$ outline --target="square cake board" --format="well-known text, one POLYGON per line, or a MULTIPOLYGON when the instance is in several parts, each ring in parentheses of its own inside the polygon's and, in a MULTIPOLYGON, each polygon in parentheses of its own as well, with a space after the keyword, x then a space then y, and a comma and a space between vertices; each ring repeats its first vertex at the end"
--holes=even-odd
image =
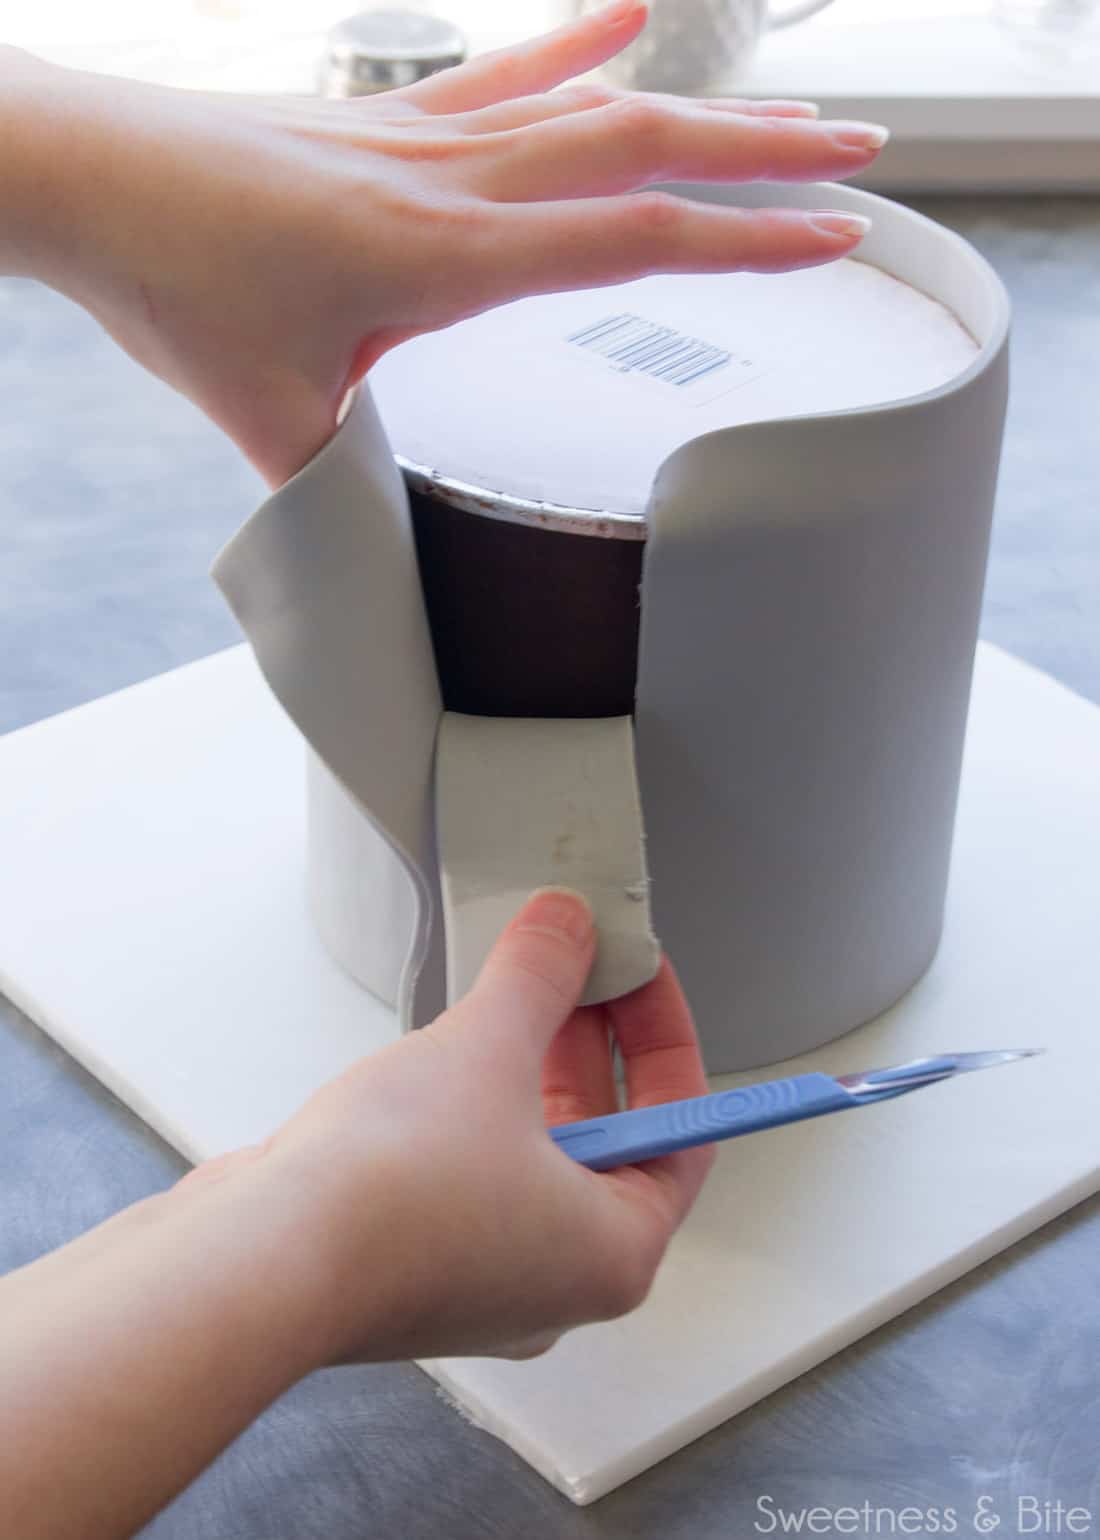
MULTIPOLYGON (((1009 1069, 970 1077, 846 1117, 813 1121, 726 1144, 698 1206, 673 1243, 649 1300, 629 1318, 575 1330, 539 1361, 447 1360, 423 1365, 480 1425, 502 1438, 577 1504, 592 1501, 924 1297, 1097 1189, 1100 1136, 1095 1090, 1100 1057, 1100 710, 1024 664, 984 645, 978 655, 945 938, 929 975, 887 1015, 779 1071, 860 1069, 942 1050, 1045 1045, 1046 1056, 1009 1069)), ((16 732, 0 741, 0 989, 183 1154, 195 1161, 267 1135, 317 1086, 396 1034, 394 1015, 345 976, 320 947, 304 909, 303 747, 241 646, 16 732)), ((757 1071, 715 1080, 722 1087, 768 1076, 757 1071)))

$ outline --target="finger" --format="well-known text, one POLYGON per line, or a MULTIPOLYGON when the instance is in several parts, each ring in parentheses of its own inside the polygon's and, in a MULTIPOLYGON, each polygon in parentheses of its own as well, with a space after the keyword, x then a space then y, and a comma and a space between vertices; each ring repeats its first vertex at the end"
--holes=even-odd
POLYGON ((495 1047, 523 1050, 534 1070, 540 1070, 551 1041, 576 1008, 594 958, 596 939, 591 910, 583 898, 567 889, 547 888, 535 893, 511 921, 491 951, 470 992, 447 1015, 453 1026, 475 1029, 484 1042, 495 1038, 495 1047))
POLYGON ((644 0, 614 0, 614 4, 581 16, 566 25, 516 47, 487 53, 461 66, 442 71, 400 92, 403 99, 434 113, 456 113, 517 97, 547 91, 561 82, 601 64, 624 48, 640 31, 648 14, 644 0))
POLYGON ((658 974, 648 984, 607 1004, 605 1009, 622 1057, 628 1104, 632 1107, 645 1107, 671 1100, 703 1094, 708 1087, 692 1015, 669 959, 663 958, 658 974))
MULTIPOLYGON (((777 99, 699 98, 693 100, 695 105, 712 111, 739 111, 753 116, 774 117, 793 117, 807 119, 818 119, 821 110, 818 104, 809 100, 781 98, 777 99)), ((681 99, 674 97, 670 99, 676 101, 681 99)))
POLYGON ((543 1065, 542 1091, 544 1119, 548 1126, 589 1118, 618 1110, 608 1020, 604 1007, 593 1006, 577 1009, 553 1039, 543 1065))
POLYGON ((555 203, 497 205, 488 224, 479 271, 484 307, 526 295, 608 285, 659 272, 780 272, 816 265, 844 256, 856 247, 870 223, 860 216, 840 211, 738 208, 681 198, 665 192, 646 191, 638 194, 555 203))
POLYGON ((766 179, 777 181, 830 180, 850 176, 868 167, 886 142, 887 131, 876 125, 844 121, 819 121, 800 118, 771 118, 703 110, 682 102, 671 107, 646 97, 627 97, 596 110, 564 115, 519 133, 502 135, 496 143, 501 151, 486 167, 486 192, 492 197, 522 201, 616 194, 657 182, 684 180, 723 183, 766 179))
MULTIPOLYGON (((666 957, 656 977, 649 984, 608 1004, 606 1009, 622 1058, 629 1107, 645 1107, 706 1093, 708 1086, 693 1018, 672 966, 666 957)), ((713 1146, 703 1146, 612 1173, 622 1196, 636 1203, 651 1203, 655 1186, 668 1224, 675 1228, 690 1209, 714 1160, 713 1146)))
MULTIPOLYGON (((592 1255, 604 1257, 603 1271, 611 1290, 609 1315, 633 1308, 645 1296, 671 1234, 689 1211, 713 1162, 713 1150, 701 1147, 638 1165, 618 1168, 600 1176, 585 1214, 594 1222, 588 1242, 592 1255)), ((706 1092, 706 1080, 692 1017, 671 964, 665 958, 651 983, 602 1007, 622 1053, 630 1107, 641 1107, 706 1092)))
POLYGON ((212 1185, 235 1173, 242 1167, 262 1157, 269 1148, 272 1141, 267 1140, 210 1158, 193 1167, 176 1184, 176 1189, 212 1185))
MULTIPOLYGON (((510 130, 611 104, 624 98, 624 93, 612 87, 588 82, 581 82, 546 93, 522 97, 482 109, 454 115, 449 122, 461 133, 480 134, 510 130)), ((693 107, 708 111, 767 117, 791 117, 816 120, 819 110, 815 103, 780 99, 759 101, 737 98, 692 99, 693 107)), ((682 99, 660 93, 646 93, 644 99, 672 107, 682 103, 682 99)), ((433 119, 425 117, 424 122, 430 124, 433 119)))
POLYGON ((549 1330, 533 1334, 514 1342, 497 1345, 492 1351, 491 1356, 517 1361, 526 1361, 543 1355, 555 1346, 561 1335, 558 1331, 549 1330))

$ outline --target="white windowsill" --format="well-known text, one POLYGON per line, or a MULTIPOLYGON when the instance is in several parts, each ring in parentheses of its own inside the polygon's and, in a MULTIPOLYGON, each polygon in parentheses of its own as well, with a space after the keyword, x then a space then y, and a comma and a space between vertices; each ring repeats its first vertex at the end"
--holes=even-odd
MULTIPOLYGON (((755 62, 727 89, 748 95, 809 97, 819 102, 825 115, 882 120, 892 128, 892 141, 863 185, 904 190, 1027 191, 1100 191, 1100 21, 1071 38, 1032 41, 997 24, 981 11, 945 14, 943 1, 910 8, 843 0, 817 19, 767 37, 755 62)), ((217 89, 312 92, 326 26, 355 5, 347 0, 314 0, 309 31, 287 27, 280 36, 258 22, 217 20, 177 5, 174 23, 162 37, 128 40, 121 1, 116 26, 110 26, 111 0, 103 0, 93 29, 84 10, 83 41, 35 40, 33 14, 10 38, 62 63, 175 84, 217 89)), ((461 17, 475 53, 529 36, 561 13, 561 0, 516 0, 502 9, 500 0, 438 0, 438 10, 461 17)))
POLYGON ((981 16, 817 26, 813 23, 772 36, 740 84, 753 95, 813 96, 828 115, 868 118, 889 124, 893 140, 863 185, 915 189, 1055 191, 1100 189, 1100 32, 1035 46, 981 16))

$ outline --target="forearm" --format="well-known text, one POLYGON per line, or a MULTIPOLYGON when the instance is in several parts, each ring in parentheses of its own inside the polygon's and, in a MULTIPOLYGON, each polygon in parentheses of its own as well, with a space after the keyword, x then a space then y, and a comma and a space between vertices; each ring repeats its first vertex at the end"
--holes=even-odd
POLYGON ((0 1281, 0 1487, 6 1532, 26 1540, 117 1540, 131 1535, 183 1487, 284 1390, 327 1359, 323 1312, 315 1308, 320 1274, 319 1248, 310 1245, 306 1200, 291 1183, 271 1184, 257 1165, 220 1181, 188 1183, 135 1206, 65 1248, 0 1281))

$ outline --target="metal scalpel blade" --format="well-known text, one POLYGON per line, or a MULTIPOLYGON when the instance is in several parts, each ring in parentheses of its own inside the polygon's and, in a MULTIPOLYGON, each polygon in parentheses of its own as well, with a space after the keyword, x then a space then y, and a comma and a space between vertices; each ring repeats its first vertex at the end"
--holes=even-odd
POLYGON ((997 1066, 1040 1054, 1043 1049, 995 1050, 942 1054, 897 1065, 834 1077, 851 1095, 868 1100, 879 1099, 969 1072, 997 1066))
POLYGON ((988 1068, 1033 1056, 1043 1050, 1023 1049, 944 1054, 854 1074, 834 1076, 816 1072, 598 1117, 549 1129, 550 1137, 575 1160, 595 1171, 657 1158, 674 1151, 884 1101, 973 1070, 988 1068))

